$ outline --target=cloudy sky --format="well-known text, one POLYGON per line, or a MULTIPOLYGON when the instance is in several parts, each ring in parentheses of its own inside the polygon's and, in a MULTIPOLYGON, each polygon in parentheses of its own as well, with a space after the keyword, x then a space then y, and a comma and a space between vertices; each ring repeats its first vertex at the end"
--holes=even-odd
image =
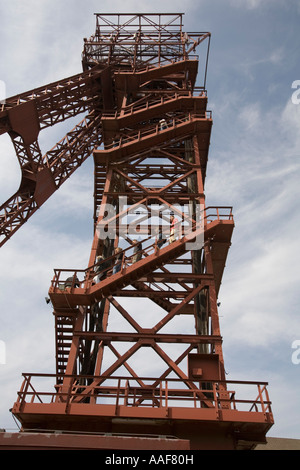
MULTIPOLYGON (((293 82, 300 79, 300 0, 270 0, 164 0, 162 9, 159 0, 145 1, 125 1, 63 0, 0 0, 0 80, 5 83, 8 97, 80 72, 83 38, 91 35, 95 28, 94 12, 183 12, 185 31, 210 31, 212 35, 207 84, 209 107, 213 113, 213 127, 206 184, 207 205, 232 205, 235 218, 235 230, 219 297, 221 305, 219 310, 227 376, 231 380, 267 381, 275 419, 275 424, 268 435, 274 437, 300 438, 300 365, 294 360, 300 357, 292 346, 300 343, 299 292, 300 164, 300 105, 296 104, 300 96, 292 86, 293 82)), ((0 428, 18 430, 9 412, 15 400, 23 372, 54 372, 54 324, 51 308, 45 301, 54 267, 86 267, 92 240, 93 182, 93 167, 91 158, 0 250, 0 344, 5 345, 5 364, 0 364, 1 395, 0 402, 0 428)), ((0 137, 0 198, 2 203, 17 190, 20 180, 20 169, 9 138, 5 135, 0 137)), ((39 141, 44 154, 77 123, 77 119, 41 133, 39 141)))

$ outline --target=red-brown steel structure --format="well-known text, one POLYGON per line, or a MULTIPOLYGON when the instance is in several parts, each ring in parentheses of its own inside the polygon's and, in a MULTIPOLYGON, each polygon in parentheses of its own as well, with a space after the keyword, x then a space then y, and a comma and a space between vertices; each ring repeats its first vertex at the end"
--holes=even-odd
POLYGON ((96 32, 85 41, 82 58, 83 73, 6 100, 0 114, 0 130, 11 135, 22 170, 20 189, 1 208, 1 244, 5 243, 74 171, 92 154, 94 159, 94 236, 86 269, 55 269, 49 292, 55 319, 56 343, 56 375, 27 374, 11 411, 23 426, 20 433, 0 442, 2 448, 10 448, 159 449, 251 449, 264 441, 273 419, 266 383, 226 381, 217 299, 234 226, 232 207, 206 207, 204 190, 212 121, 211 113, 207 108, 206 71, 210 39, 210 33, 187 33, 183 31, 183 14, 96 14, 96 32), (44 157, 39 149, 38 136, 41 130, 83 112, 88 115, 44 157), (172 214, 175 216, 175 228, 171 227, 172 214), (202 83, 196 86, 196 79, 200 74, 202 83))

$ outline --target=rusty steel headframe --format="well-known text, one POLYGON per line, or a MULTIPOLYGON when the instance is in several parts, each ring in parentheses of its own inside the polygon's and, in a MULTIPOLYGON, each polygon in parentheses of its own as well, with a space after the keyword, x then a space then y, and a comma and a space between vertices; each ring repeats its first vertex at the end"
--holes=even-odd
POLYGON ((210 33, 187 33, 183 31, 182 14, 96 14, 96 33, 84 41, 83 73, 62 81, 8 100, 0 115, 1 131, 11 134, 22 170, 22 180, 19 191, 1 207, 3 244, 91 153, 94 159, 94 235, 86 269, 55 268, 49 291, 55 319, 56 345, 56 375, 26 374, 12 411, 29 437, 32 429, 51 435, 55 431, 63 432, 70 449, 75 444, 69 436, 73 433, 97 433, 97 448, 123 448, 117 436, 126 435, 129 447, 133 435, 135 448, 186 449, 251 449, 263 441, 274 421, 266 383, 226 381, 217 301, 234 225, 232 207, 206 207, 204 190, 213 115, 207 108, 206 78, 210 33), (81 123, 44 156, 40 153, 37 141, 39 130, 83 111, 89 113, 81 123), (205 63, 200 65, 195 48, 206 42, 205 63), (51 390, 40 392, 34 382, 43 380, 53 385, 51 390), (159 435, 170 436, 162 444, 159 435), (248 396, 249 387, 255 388, 252 396, 248 396), (199 68, 203 79, 197 84, 199 68), (107 433, 116 437, 104 439, 107 433))

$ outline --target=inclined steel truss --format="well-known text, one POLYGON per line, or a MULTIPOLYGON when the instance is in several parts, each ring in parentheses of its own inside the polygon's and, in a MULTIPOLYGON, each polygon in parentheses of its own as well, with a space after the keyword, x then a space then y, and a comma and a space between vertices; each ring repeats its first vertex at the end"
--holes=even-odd
MULTIPOLYGON (((34 429, 143 435, 147 425, 147 435, 171 435, 190 448, 252 448, 256 442, 263 442, 273 420, 266 383, 245 383, 256 388, 254 398, 238 398, 232 382, 226 380, 218 310, 218 296, 234 226, 232 207, 206 207, 204 190, 212 123, 204 84, 196 85, 199 59, 191 55, 198 45, 210 39, 209 33, 183 33, 181 14, 169 15, 104 15, 96 14, 96 33, 84 43, 83 74, 8 100, 0 116, 1 129, 11 135, 22 170, 22 180, 19 191, 1 207, 3 244, 57 188, 92 154, 94 159, 94 236, 86 270, 55 268, 49 291, 55 320, 56 344, 56 373, 53 377, 53 391, 39 392, 35 385, 36 374, 26 374, 12 411, 25 430, 34 429), (36 140, 40 129, 83 111, 89 113, 78 126, 43 157, 36 140), (25 116, 30 116, 32 125, 23 125, 25 116), (172 215, 177 219, 172 227, 172 215)), ((206 80, 206 62, 201 69, 206 80)))
POLYGON ((92 71, 83 73, 20 95, 7 99, 0 112, 0 133, 8 133, 12 140, 20 165, 22 178, 18 191, 7 200, 0 208, 0 247, 4 244, 33 214, 90 155, 101 134, 99 110, 103 109, 103 102, 101 92, 101 78, 107 73, 96 68, 92 71), (85 112, 89 111, 88 115, 51 150, 42 156, 38 141, 39 132, 43 129, 85 112))

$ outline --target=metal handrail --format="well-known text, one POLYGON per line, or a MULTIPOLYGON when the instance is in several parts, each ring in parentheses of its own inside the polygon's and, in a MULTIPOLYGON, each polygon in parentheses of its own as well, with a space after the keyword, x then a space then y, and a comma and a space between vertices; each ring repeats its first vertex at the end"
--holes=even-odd
MULTIPOLYGON (((104 260, 108 265, 101 271, 95 273, 95 268, 97 267, 97 263, 94 264, 84 269, 54 269, 54 276, 51 282, 52 289, 57 289, 62 290, 58 287, 63 283, 65 283, 67 279, 63 280, 60 279, 61 273, 63 272, 72 274, 72 278, 71 285, 69 287, 71 293, 76 286, 87 289, 91 286, 93 278, 102 273, 106 272, 107 276, 112 274, 113 267, 116 259, 119 254, 115 253, 104 260), (83 276, 83 280, 81 282, 77 276, 83 276)), ((233 220, 232 206, 209 206, 204 208, 203 213, 203 218, 208 224, 214 221, 229 220, 233 220), (220 210, 226 210, 228 214, 222 214, 220 210), (212 209, 215 212, 211 212, 212 209)), ((122 272, 128 266, 132 264, 131 261, 133 254, 126 256, 126 253, 134 248, 134 244, 124 249, 119 253, 122 253, 122 258, 120 271, 122 272)), ((149 254, 156 253, 158 249, 157 244, 157 238, 153 243, 140 250, 142 256, 149 256, 149 254)), ((193 224, 192 230, 190 227, 188 233, 193 233, 197 225, 193 224)), ((142 242, 144 243, 152 239, 153 235, 152 234, 142 242)), ((181 222, 178 222, 178 226, 182 229, 181 222)), ((184 238, 185 234, 183 229, 182 238, 184 238)))
POLYGON ((109 144, 105 145, 105 151, 120 148, 124 145, 137 141, 150 135, 157 134, 170 130, 175 129, 179 125, 193 122, 193 120, 198 119, 207 120, 211 119, 212 112, 210 110, 206 110, 204 114, 193 113, 189 112, 185 114, 183 113, 182 117, 167 119, 167 127, 162 129, 159 123, 153 125, 137 131, 134 131, 125 135, 120 135, 119 139, 115 140, 109 144))
POLYGON ((162 105, 169 102, 175 99, 179 99, 183 97, 196 98, 201 98, 205 97, 204 91, 202 89, 198 97, 193 95, 192 91, 188 90, 181 91, 177 91, 170 94, 162 95, 145 100, 146 98, 125 106, 119 111, 104 112, 101 118, 121 118, 125 116, 131 115, 136 112, 148 109, 154 106, 162 105))
POLYGON ((269 383, 263 382, 237 381, 226 381, 211 379, 197 380, 197 385, 189 379, 190 388, 177 388, 176 383, 182 384, 182 380, 178 378, 159 379, 148 377, 138 377, 141 382, 150 381, 155 384, 134 385, 129 382, 137 382, 137 378, 122 376, 95 376, 63 375, 67 385, 62 384, 54 385, 54 391, 37 391, 32 382, 34 378, 50 378, 57 379, 62 377, 57 374, 23 374, 24 380, 17 399, 21 409, 27 403, 35 403, 37 399, 39 403, 46 403, 46 397, 48 397, 47 403, 53 403, 54 399, 69 406, 75 401, 79 403, 77 399, 92 397, 101 399, 101 405, 105 405, 105 400, 109 398, 110 404, 142 407, 153 406, 154 400, 158 407, 164 408, 181 406, 182 402, 187 407, 200 408, 204 402, 210 402, 216 410, 225 409, 232 409, 239 412, 239 405, 249 405, 248 412, 253 413, 272 413, 271 405, 266 387, 269 383), (242 399, 236 398, 236 391, 231 390, 231 385, 252 385, 258 389, 258 394, 255 399, 242 399), (84 379, 87 383, 93 378, 94 386, 83 384, 84 379), (103 384, 106 380, 117 385, 103 384), (153 400, 152 404, 145 403, 145 400, 153 400), (88 394, 83 393, 86 388, 88 394), (226 388, 230 385, 230 389, 226 388))

